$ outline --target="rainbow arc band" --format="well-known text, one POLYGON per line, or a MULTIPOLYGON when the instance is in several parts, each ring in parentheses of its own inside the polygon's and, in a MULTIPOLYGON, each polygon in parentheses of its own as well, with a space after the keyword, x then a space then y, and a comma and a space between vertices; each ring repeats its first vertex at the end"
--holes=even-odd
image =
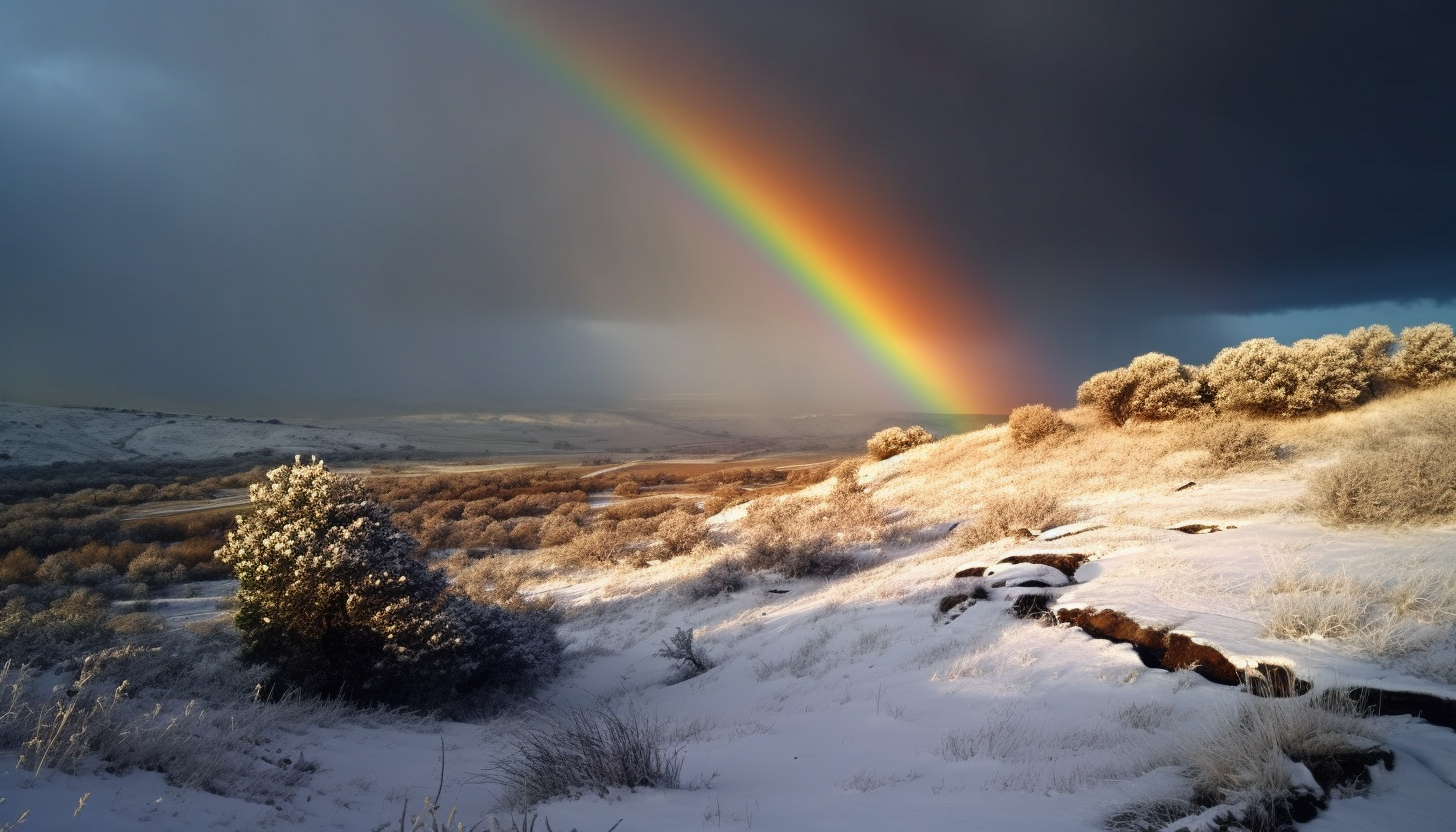
POLYGON ((925 412, 953 414, 978 413, 971 387, 975 380, 949 344, 949 335, 980 324, 955 306, 964 294, 926 265, 923 256, 888 243, 896 235, 884 229, 892 224, 837 215, 834 189, 817 188, 790 173, 792 166, 771 158, 702 113, 639 81, 579 35, 540 17, 479 0, 459 0, 459 4, 483 21, 493 38, 511 50, 523 63, 607 123, 727 223, 805 297, 828 316, 925 412))

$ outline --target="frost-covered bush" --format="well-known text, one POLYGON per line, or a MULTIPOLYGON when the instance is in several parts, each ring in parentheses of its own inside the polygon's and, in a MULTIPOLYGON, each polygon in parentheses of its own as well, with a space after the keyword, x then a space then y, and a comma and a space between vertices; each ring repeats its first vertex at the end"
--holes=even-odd
POLYGON ((1222 411, 1286 417, 1313 415, 1348 408, 1360 401, 1370 387, 1371 378, 1348 338, 1336 335, 1327 335, 1317 339, 1303 339, 1287 347, 1270 338, 1253 339, 1219 352, 1208 366, 1206 378, 1213 391, 1215 406, 1222 411))
POLYGON ((657 538, 661 541, 663 549, 667 555, 674 557, 686 554, 706 539, 708 531, 704 517, 679 510, 674 510, 662 516, 656 531, 657 538))
POLYGON ((109 602, 101 595, 89 589, 77 589, 68 594, 57 598, 44 608, 36 610, 22 597, 11 597, 0 610, 0 652, 7 659, 44 667, 104 646, 112 640, 112 634, 107 626, 109 602))
POLYGON ((360 702, 429 707, 477 689, 529 687, 555 671, 562 649, 549 623, 539 617, 481 605, 449 590, 445 577, 411 557, 417 542, 391 523, 388 511, 366 496, 360 481, 329 472, 320 460, 270 470, 266 481, 249 487, 255 511, 242 517, 216 556, 235 570, 239 583, 236 625, 242 635, 244 657, 274 667, 274 682, 286 689, 327 696, 340 695, 360 702))
POLYGON ((873 459, 884 460, 902 453, 914 447, 932 442, 935 438, 921 426, 915 425, 908 428, 891 427, 878 432, 867 440, 867 452, 873 459))
POLYGON ((1091 408, 1107 421, 1120 426, 1131 420, 1158 421, 1176 418, 1196 410, 1202 403, 1201 385, 1192 368, 1182 365, 1176 358, 1158 353, 1148 353, 1134 359, 1129 366, 1097 374, 1079 386, 1077 393, 1078 404, 1091 408))
POLYGON ((1391 360, 1390 374, 1393 380, 1408 387, 1423 388, 1456 379, 1456 335, 1450 325, 1437 323, 1407 328, 1402 331, 1400 338, 1400 347, 1391 360))
POLYGON ((1388 326, 1376 324, 1369 327, 1360 327, 1350 331, 1345 337, 1346 343, 1355 355, 1359 371, 1366 375, 1365 399, 1379 395, 1391 380, 1391 354, 1397 340, 1388 326))
POLYGON ((679 593, 689 600, 696 601, 740 591, 748 584, 750 570, 741 553, 725 549, 709 550, 703 545, 694 551, 695 558, 700 553, 704 561, 703 568, 697 574, 681 583, 678 588, 679 593))
POLYGON ((1071 429, 1050 407, 1044 404, 1032 404, 1014 408, 1009 415, 1008 424, 1008 433, 1014 443, 1019 447, 1028 447, 1067 432, 1071 429))

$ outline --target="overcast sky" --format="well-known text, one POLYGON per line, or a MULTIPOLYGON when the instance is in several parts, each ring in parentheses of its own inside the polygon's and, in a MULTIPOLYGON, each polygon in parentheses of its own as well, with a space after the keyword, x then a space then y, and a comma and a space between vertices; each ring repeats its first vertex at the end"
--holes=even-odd
MULTIPOLYGON (((512 49, 461 0, 9 0, 0 6, 0 399, 280 416, 474 408, 607 406, 675 397, 714 396, 767 406, 903 409, 908 400, 848 336, 643 152, 512 49)), ((1028 400, 1070 405, 1077 381, 1153 349, 1201 364, 1220 347, 1263 334, 1290 340, 1382 321, 1395 327, 1456 319, 1456 3, 947 1, 943 0, 536 0, 556 14, 634 37, 649 65, 658 51, 700 61, 761 113, 790 113, 819 147, 884 200, 880 208, 929 239, 1035 352, 1039 369, 985 379, 987 409, 1003 411, 1028 400)))

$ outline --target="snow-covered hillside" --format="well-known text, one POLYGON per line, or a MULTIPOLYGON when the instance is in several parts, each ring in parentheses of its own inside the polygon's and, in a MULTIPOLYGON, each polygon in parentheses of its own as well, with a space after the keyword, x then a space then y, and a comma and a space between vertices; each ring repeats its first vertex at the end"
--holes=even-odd
MULTIPOLYGON (((557 799, 534 807, 556 830, 664 830, 1097 829, 1126 807, 1170 803, 1188 795, 1187 765, 1242 722, 1303 708, 1323 691, 1360 687, 1456 699, 1456 527, 1449 520, 1408 528, 1344 527, 1317 519, 1310 481, 1361 449, 1450 441, 1456 393, 1449 387, 1314 421, 1263 424, 1268 458, 1214 464, 1204 425, 1182 423, 1078 430, 1050 444, 1015 449, 1001 427, 956 436, 862 468, 859 480, 889 524, 854 551, 864 568, 842 577, 788 580, 769 572, 749 572, 737 590, 708 594, 755 517, 739 508, 717 520, 718 549, 646 567, 555 574, 528 589, 554 595, 570 648, 569 670, 541 694, 540 708, 608 707, 660 717, 682 756, 682 789, 643 788, 557 799), (1145 628, 1184 636, 1239 671, 1286 672, 1313 689, 1293 699, 1265 698, 1211 679, 1213 665, 1171 671, 1149 666, 1134 649, 1053 620, 1068 610, 1115 610, 1145 628), (984 542, 974 533, 1005 498, 1050 493, 1051 516, 1075 525, 1021 532, 984 542), (690 630, 713 669, 685 681, 659 652, 678 629, 690 630), (1052 617, 1012 615, 1018 595, 1041 594, 1052 617), (1080 556, 1074 569, 1004 562, 1038 555, 1080 556)), ((477 723, 400 723, 369 717, 267 736, 267 756, 307 759, 318 766, 293 797, 268 805, 168 787, 157 774, 0 774, 4 814, 31 810, 26 829, 126 830, 398 828, 402 809, 416 815, 438 788, 443 739, 443 800, 468 827, 492 811, 509 827, 488 772, 533 715, 524 711, 477 723)), ((1456 814, 1456 732, 1409 716, 1366 719, 1361 729, 1394 752, 1394 767, 1372 766, 1370 787, 1337 797, 1303 829, 1332 832, 1375 829, 1447 830, 1456 814)), ((1182 828, 1220 829, 1208 812, 1182 828)), ((1296 787, 1309 770, 1289 763, 1296 787)), ((812 492, 832 501, 833 482, 812 492)))

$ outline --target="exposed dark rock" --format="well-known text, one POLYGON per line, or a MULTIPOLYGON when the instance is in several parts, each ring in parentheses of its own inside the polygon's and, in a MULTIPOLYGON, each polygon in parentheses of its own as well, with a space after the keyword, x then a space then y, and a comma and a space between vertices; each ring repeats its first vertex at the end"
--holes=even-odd
POLYGON ((1222 531, 1222 527, 1216 525, 1200 524, 1195 523, 1172 528, 1171 530, 1179 531, 1188 534, 1204 534, 1222 531))
POLYGON ((1175 489, 1175 492, 1180 492, 1188 489, 1197 485, 1197 482, 1190 481, 1175 489))
POLYGON ((1364 687, 1355 687, 1342 692, 1350 699, 1363 705, 1377 715, 1408 715, 1415 716, 1433 724, 1456 730, 1456 701, 1429 694, 1406 691, 1393 691, 1364 687))
POLYGON ((1395 759, 1393 750, 1373 745, 1370 749, 1291 758, 1306 766, 1322 788, 1329 792, 1339 788, 1361 788, 1371 785, 1372 779, 1369 768, 1380 763, 1388 771, 1394 769, 1395 759))
POLYGON ((1053 597, 1050 593, 1025 593, 1015 597, 1012 601, 1010 610, 1011 614, 1020 619, 1028 619, 1043 620, 1049 623, 1055 620, 1055 616, 1048 607, 1053 597))
POLYGON ((1072 579, 1078 568, 1090 559, 1090 555, 1078 553, 1048 554, 1014 555, 1002 559, 998 563, 1011 564, 1029 563, 1046 566, 1060 570, 1068 579, 1072 579))
POLYGON ((959 593, 945 596, 941 599, 937 607, 939 614, 946 614, 956 607, 968 601, 972 600, 970 594, 959 593))
POLYGON ((955 577, 960 578, 978 578, 983 576, 987 567, 983 566, 974 566, 961 569, 955 573, 955 577))

